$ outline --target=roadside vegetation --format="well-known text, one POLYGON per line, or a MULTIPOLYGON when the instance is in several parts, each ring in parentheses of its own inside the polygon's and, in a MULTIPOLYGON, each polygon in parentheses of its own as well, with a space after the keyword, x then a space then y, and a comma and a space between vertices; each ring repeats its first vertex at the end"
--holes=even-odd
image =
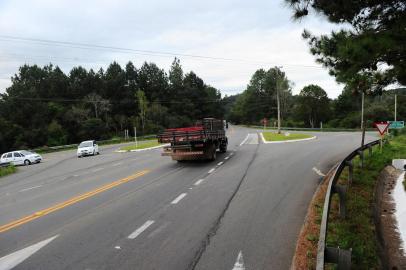
POLYGON ((127 151, 143 149, 154 147, 161 145, 157 140, 149 140, 147 141, 139 141, 137 144, 137 146, 135 143, 131 145, 119 148, 121 149, 119 150, 123 150, 127 151))
POLYGON ((4 167, 0 167, 0 177, 2 177, 16 172, 17 170, 18 169, 14 166, 10 165, 11 166, 4 167))
MULTIPOLYGON (((352 248, 352 265, 353 269, 380 269, 377 246, 377 241, 373 216, 374 190, 378 176, 385 166, 391 163, 392 159, 401 158, 406 156, 406 131, 393 138, 388 145, 387 143, 383 148, 381 153, 378 146, 374 147, 372 156, 368 156, 368 151, 365 151, 364 167, 360 168, 360 162, 359 158, 354 159, 354 179, 352 184, 349 188, 346 196, 347 218, 342 220, 339 216, 339 203, 337 195, 333 197, 330 211, 327 239, 327 246, 338 246, 344 249, 348 249, 352 248)), ((309 211, 310 212, 307 228, 306 241, 302 244, 306 246, 307 260, 306 264, 309 269, 314 269, 316 264, 317 245, 325 195, 325 187, 321 188, 322 194, 317 195, 309 211)), ((347 184, 348 175, 348 171, 346 168, 342 173, 338 183, 347 184)))
POLYGON ((313 137, 312 135, 295 133, 282 133, 280 134, 272 132, 263 132, 264 139, 267 141, 287 141, 292 140, 305 139, 313 137))

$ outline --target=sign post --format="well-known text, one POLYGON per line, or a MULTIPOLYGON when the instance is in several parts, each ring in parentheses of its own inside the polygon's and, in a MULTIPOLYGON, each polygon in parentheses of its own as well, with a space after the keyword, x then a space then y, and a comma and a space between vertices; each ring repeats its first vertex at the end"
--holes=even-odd
POLYGON ((136 146, 136 149, 138 149, 137 138, 137 134, 136 127, 134 127, 134 138, 136 146))
POLYGON ((266 118, 264 118, 262 119, 263 125, 263 127, 264 131, 265 131, 267 123, 268 122, 266 118))
POLYGON ((382 152, 382 141, 385 133, 388 129, 389 126, 389 122, 375 122, 374 125, 377 129, 381 137, 380 142, 380 149, 382 152))

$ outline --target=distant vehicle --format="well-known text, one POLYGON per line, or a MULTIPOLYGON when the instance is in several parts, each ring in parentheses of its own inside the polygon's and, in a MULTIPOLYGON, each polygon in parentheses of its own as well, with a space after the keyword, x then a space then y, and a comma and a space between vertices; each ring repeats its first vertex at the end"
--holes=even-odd
POLYGON ((225 126, 223 120, 220 120, 212 118, 204 118, 203 120, 198 122, 195 126, 181 128, 167 129, 158 135, 158 142, 163 143, 170 143, 170 146, 164 148, 163 156, 171 156, 173 160, 181 161, 186 160, 196 160, 201 159, 212 160, 216 160, 216 153, 218 149, 223 153, 227 151, 228 140, 225 134, 225 126))
POLYGON ((77 156, 80 158, 84 156, 94 155, 99 154, 99 149, 97 144, 95 140, 91 140, 87 141, 84 141, 79 144, 77 151, 77 156))
POLYGON ((40 163, 42 160, 42 156, 36 153, 24 150, 19 150, 17 151, 9 152, 2 155, 0 159, 0 163, 9 163, 13 165, 29 165, 35 163, 40 163))

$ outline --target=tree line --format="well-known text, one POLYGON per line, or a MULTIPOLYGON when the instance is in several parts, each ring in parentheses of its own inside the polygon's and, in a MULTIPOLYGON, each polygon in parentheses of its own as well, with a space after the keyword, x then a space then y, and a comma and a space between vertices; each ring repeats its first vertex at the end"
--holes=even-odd
POLYGON ((0 97, 0 152, 21 148, 32 148, 45 145, 50 146, 76 143, 88 139, 109 139, 116 136, 123 136, 123 129, 129 129, 131 134, 133 127, 137 127, 137 134, 153 134, 164 128, 192 125, 196 119, 207 117, 223 118, 224 109, 221 103, 221 92, 207 84, 192 71, 185 74, 179 60, 175 58, 168 73, 153 63, 144 63, 140 68, 136 68, 132 62, 128 62, 123 69, 117 62, 111 63, 106 70, 100 69, 96 72, 92 69, 88 70, 80 66, 72 68, 67 75, 57 66, 50 64, 43 67, 35 65, 23 65, 11 79, 12 83, 0 97))
MULTIPOLYGON (((67 75, 58 67, 50 64, 43 67, 25 65, 19 68, 18 73, 12 77, 12 84, 0 98, 0 152, 21 148, 31 148, 75 143, 89 139, 110 139, 114 137, 123 137, 125 128, 129 130, 131 136, 135 126, 139 135, 154 134, 165 128, 193 125, 196 120, 206 117, 224 118, 235 124, 251 124, 262 125, 261 119, 267 118, 269 126, 276 126, 277 116, 277 94, 279 94, 282 127, 319 127, 323 122, 323 127, 346 128, 359 128, 361 120, 361 94, 347 85, 337 99, 328 98, 326 91, 315 84, 307 85, 296 95, 292 94, 292 83, 283 71, 276 67, 267 70, 259 69, 252 76, 245 90, 240 94, 222 97, 220 91, 208 85, 192 71, 184 74, 180 61, 176 57, 167 73, 153 63, 145 63, 138 69, 129 61, 123 69, 117 62, 111 63, 106 70, 87 70, 82 67, 74 67, 67 75)), ((402 106, 406 101, 406 89, 376 92, 365 97, 365 118, 368 122, 394 120, 394 93, 398 93, 398 120, 404 120, 406 116, 406 106, 402 106)))
MULTIPOLYGON (((346 85, 340 95, 335 99, 330 99, 324 89, 315 84, 306 85, 297 95, 292 95, 292 83, 277 66, 268 70, 260 69, 254 73, 245 91, 235 96, 225 97, 226 101, 231 101, 233 105, 226 107, 226 118, 237 124, 249 124, 262 125, 261 120, 265 118, 270 126, 276 126, 277 116, 277 91, 279 94, 282 126, 286 127, 335 128, 360 128, 361 120, 361 99, 362 95, 359 91, 355 91, 350 85, 346 85)), ((374 121, 383 121, 394 120, 395 94, 397 94, 397 120, 406 120, 406 106, 402 106, 406 101, 406 87, 393 90, 372 92, 365 96, 364 107, 364 118, 369 128, 374 121)))

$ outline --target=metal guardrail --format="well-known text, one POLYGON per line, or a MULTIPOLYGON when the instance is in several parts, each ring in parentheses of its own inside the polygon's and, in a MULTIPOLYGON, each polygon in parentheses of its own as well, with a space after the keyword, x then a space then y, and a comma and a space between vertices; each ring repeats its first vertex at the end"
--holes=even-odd
POLYGON ((345 250, 338 247, 329 247, 326 245, 328 221, 332 196, 337 193, 339 197, 339 213, 341 218, 345 218, 346 214, 345 199, 346 192, 348 188, 352 184, 353 178, 353 164, 352 160, 357 156, 360 156, 361 161, 360 166, 363 167, 364 161, 364 151, 368 148, 370 156, 372 153, 372 146, 380 144, 380 140, 376 140, 356 149, 340 162, 340 163, 336 168, 333 174, 330 178, 325 198, 321 223, 320 228, 320 232, 318 244, 316 270, 323 270, 326 263, 332 263, 337 264, 339 270, 344 270, 351 269, 351 250, 345 250), (349 169, 348 182, 348 186, 339 184, 337 183, 340 177, 342 172, 347 166, 349 169))
MULTIPOLYGON (((31 149, 30 150, 34 152, 49 152, 61 150, 66 149, 70 149, 75 148, 80 144, 78 143, 76 144, 62 145, 58 146, 42 147, 31 149)), ((119 143, 122 143, 134 141, 134 137, 130 137, 126 140, 123 138, 112 139, 106 140, 100 140, 96 142, 100 145, 119 143)), ((146 135, 144 136, 140 136, 136 138, 139 140, 156 138, 156 135, 146 135)))
MULTIPOLYGON (((281 127, 281 130, 303 131, 318 131, 323 132, 321 131, 332 132, 361 132, 362 130, 358 128, 330 128, 326 127, 320 128, 316 128, 298 127, 281 127)), ((254 125, 252 126, 248 126, 251 127, 261 129, 265 128, 264 127, 259 125, 254 125)), ((266 127, 266 130, 277 130, 277 127, 266 127)), ((366 128, 366 131, 374 131, 377 129, 371 128, 366 128)))

